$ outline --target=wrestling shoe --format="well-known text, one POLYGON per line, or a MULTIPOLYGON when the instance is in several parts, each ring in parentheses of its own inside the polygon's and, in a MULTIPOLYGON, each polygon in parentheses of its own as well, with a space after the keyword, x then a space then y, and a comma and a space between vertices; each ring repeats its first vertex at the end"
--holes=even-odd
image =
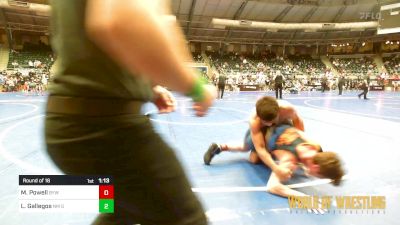
POLYGON ((212 159, 215 155, 220 153, 221 151, 221 150, 220 146, 215 143, 212 143, 209 147, 207 151, 204 155, 204 162, 206 165, 210 165, 210 163, 212 159))

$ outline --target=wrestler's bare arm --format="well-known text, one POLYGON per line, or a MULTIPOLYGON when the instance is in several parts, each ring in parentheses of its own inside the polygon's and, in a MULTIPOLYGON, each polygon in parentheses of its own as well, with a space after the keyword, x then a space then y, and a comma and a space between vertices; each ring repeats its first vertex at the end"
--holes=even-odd
POLYGON ((294 127, 298 128, 299 130, 304 131, 304 123, 302 118, 301 118, 296 110, 293 105, 286 101, 280 100, 278 101, 280 109, 280 114, 279 114, 281 122, 287 120, 291 120, 293 123, 294 127))
MULTIPOLYGON (((284 197, 295 196, 307 196, 307 195, 301 192, 292 189, 288 187, 288 186, 281 183, 282 181, 279 180, 275 173, 271 173, 271 175, 268 181, 267 186, 267 191, 273 194, 284 197)), ((293 161, 289 160, 287 162, 283 161, 280 165, 284 166, 288 168, 294 168, 297 166, 296 165, 293 161)), ((326 213, 324 209, 320 209, 316 208, 318 209, 311 209, 307 210, 316 214, 322 214, 326 213)))
POLYGON ((266 147, 264 136, 261 130, 261 124, 258 118, 253 116, 250 120, 250 125, 251 137, 256 151, 258 156, 264 163, 266 165, 274 171, 277 169, 277 164, 276 164, 267 150, 266 147))
MULTIPOLYGON (((293 196, 305 196, 305 194, 298 191, 294 190, 283 184, 281 183, 286 181, 289 179, 284 180, 280 180, 274 172, 272 172, 267 184, 267 189, 270 193, 284 197, 293 196)), ((287 161, 280 162, 280 166, 282 166, 291 170, 295 170, 297 168, 295 163, 291 160, 287 160, 287 161)))

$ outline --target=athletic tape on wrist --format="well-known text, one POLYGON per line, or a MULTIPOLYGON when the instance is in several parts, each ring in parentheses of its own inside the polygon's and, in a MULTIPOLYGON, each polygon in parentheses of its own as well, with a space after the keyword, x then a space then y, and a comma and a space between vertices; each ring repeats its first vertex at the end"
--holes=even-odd
POLYGON ((203 101, 205 97, 205 93, 204 86, 206 82, 200 77, 197 77, 193 86, 191 90, 187 95, 187 96, 192 98, 194 102, 199 102, 203 101))

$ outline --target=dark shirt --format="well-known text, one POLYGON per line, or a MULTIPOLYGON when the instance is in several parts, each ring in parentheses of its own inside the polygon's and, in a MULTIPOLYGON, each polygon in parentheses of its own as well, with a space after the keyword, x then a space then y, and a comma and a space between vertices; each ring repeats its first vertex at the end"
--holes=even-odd
POLYGON ((226 76, 221 75, 220 77, 219 75, 218 82, 218 86, 224 86, 226 82, 226 76))
POLYGON ((275 78, 275 84, 279 85, 283 83, 283 76, 281 75, 277 75, 275 78))
POLYGON ((50 95, 73 96, 92 98, 116 98, 134 100, 147 101, 151 99, 152 93, 150 82, 143 79, 138 76, 133 76, 120 66, 104 52, 95 45, 86 35, 84 24, 86 5, 86 0, 66 0, 64 1, 57 0, 51 1, 52 7, 52 18, 51 23, 53 32, 52 45, 54 50, 58 57, 56 73, 49 88, 50 95))
POLYGON ((341 78, 339 78, 338 86, 339 84, 339 86, 343 86, 345 84, 345 80, 342 76, 341 78))

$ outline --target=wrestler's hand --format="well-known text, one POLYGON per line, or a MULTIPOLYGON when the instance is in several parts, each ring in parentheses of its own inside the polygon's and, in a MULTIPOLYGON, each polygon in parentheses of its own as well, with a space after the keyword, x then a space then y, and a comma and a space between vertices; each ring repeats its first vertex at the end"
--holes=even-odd
POLYGON ((204 116, 209 107, 211 106, 216 97, 217 93, 217 91, 215 87, 211 85, 204 85, 204 98, 202 101, 198 102, 194 102, 193 107, 193 108, 196 112, 196 115, 199 116, 204 116))
POLYGON ((160 86, 156 86, 152 88, 155 96, 153 103, 156 105, 159 111, 159 113, 168 113, 174 111, 176 108, 176 101, 172 94, 166 89, 160 86))
POLYGON ((289 180, 292 176, 293 173, 292 170, 287 167, 283 165, 278 165, 274 171, 275 172, 277 176, 280 181, 285 181, 289 180))

